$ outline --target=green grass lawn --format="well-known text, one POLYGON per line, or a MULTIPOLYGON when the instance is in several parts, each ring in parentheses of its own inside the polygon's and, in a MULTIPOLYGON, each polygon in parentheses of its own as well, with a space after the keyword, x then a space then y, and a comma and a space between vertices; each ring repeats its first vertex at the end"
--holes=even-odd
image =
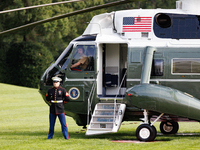
MULTIPOLYGON (((47 140, 47 137, 49 125, 48 119, 49 113, 49 108, 43 100, 37 89, 27 88, 4 84, 0 84, 1 89, 0 100, 0 149, 46 149, 59 149, 80 150, 96 149, 108 150, 106 149, 120 150, 124 149, 137 150, 143 149, 148 150, 167 150, 174 149, 179 150, 200 149, 200 124, 196 122, 183 122, 179 123, 180 129, 178 133, 187 133, 182 135, 164 135, 158 134, 155 140, 157 142, 139 143, 120 143, 112 142, 112 140, 136 140, 135 131, 140 122, 123 122, 123 123, 120 129, 117 133, 93 136, 85 136, 85 130, 82 130, 82 127, 77 126, 73 119, 67 116, 67 123, 69 132, 70 140, 65 140, 62 134, 60 124, 58 119, 56 123, 54 138, 50 140, 47 140), (193 135, 189 135, 188 133, 196 133, 193 135)), ((159 122, 155 124, 155 125, 159 134, 160 131, 159 128, 159 122)))

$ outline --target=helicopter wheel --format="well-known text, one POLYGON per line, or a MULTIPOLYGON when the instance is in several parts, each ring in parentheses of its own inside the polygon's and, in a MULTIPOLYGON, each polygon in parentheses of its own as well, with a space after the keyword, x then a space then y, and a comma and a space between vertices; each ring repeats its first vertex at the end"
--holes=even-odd
POLYGON ((171 121, 167 121, 165 122, 161 122, 160 125, 160 131, 164 134, 176 134, 178 132, 179 126, 178 122, 171 121))
POLYGON ((139 126, 136 131, 136 136, 138 140, 143 141, 153 141, 155 139, 157 132, 155 127, 153 126, 148 125, 150 124, 143 124, 139 126))

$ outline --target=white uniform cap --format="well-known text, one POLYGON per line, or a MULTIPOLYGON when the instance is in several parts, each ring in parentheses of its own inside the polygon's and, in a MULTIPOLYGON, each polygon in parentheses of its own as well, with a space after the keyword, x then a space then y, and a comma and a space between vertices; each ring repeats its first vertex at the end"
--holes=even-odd
POLYGON ((52 80, 54 81, 58 81, 58 82, 62 81, 62 79, 58 77, 53 77, 52 80))

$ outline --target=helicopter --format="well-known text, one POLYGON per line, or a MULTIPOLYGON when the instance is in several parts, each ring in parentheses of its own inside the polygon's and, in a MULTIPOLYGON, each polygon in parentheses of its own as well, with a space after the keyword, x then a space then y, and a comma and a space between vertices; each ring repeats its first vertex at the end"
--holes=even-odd
MULTIPOLYGON (((153 141, 156 137, 157 131, 153 124, 157 121, 161 121, 160 126, 160 131, 164 134, 174 134, 178 132, 179 126, 178 121, 200 121, 200 97, 199 93, 200 71, 200 12, 198 8, 200 4, 199 0, 180 0, 176 2, 176 9, 144 9, 124 10, 101 14, 94 16, 90 22, 82 35, 71 41, 67 47, 54 63, 49 66, 41 77, 39 90, 45 102, 50 105, 45 98, 46 91, 53 86, 52 77, 57 76, 62 79, 61 85, 68 91, 71 101, 65 105, 65 114, 73 118, 79 126, 87 127, 86 135, 96 135, 117 132, 123 121, 142 121, 136 131, 136 136, 139 141, 153 141), (84 55, 87 59, 88 63, 86 68, 70 68, 74 63, 78 61, 78 47, 82 47, 84 55)), ((105 8, 111 4, 101 6, 64 15, 58 18, 65 17, 100 8, 105 8)), ((37 22, 37 24, 57 19, 56 17, 45 21, 37 22)), ((121 0, 117 4, 134 1, 121 0)), ((13 30, 2 32, 0 34, 4 34, 13 30)), ((25 26, 32 26, 36 24, 30 24, 25 26)))

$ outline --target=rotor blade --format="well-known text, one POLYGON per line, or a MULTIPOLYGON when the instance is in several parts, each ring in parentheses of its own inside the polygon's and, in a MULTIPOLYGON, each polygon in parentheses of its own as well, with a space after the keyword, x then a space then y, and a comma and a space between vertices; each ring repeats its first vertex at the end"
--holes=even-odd
POLYGON ((26 10, 29 9, 42 7, 55 5, 69 3, 83 1, 85 0, 71 0, 69 1, 65 1, 53 3, 39 5, 27 7, 19 8, 10 10, 0 11, 0 14, 11 12, 22 10, 26 10))
POLYGON ((7 33, 11 33, 11 32, 19 30, 24 28, 31 27, 41 24, 52 21, 67 17, 83 13, 92 11, 100 9, 109 7, 118 5, 127 3, 139 1, 140 0, 121 0, 119 1, 113 2, 101 5, 91 7, 80 10, 75 11, 65 14, 61 15, 46 19, 35 22, 25 25, 11 29, 1 32, 0 31, 0 35, 6 34, 7 33))

